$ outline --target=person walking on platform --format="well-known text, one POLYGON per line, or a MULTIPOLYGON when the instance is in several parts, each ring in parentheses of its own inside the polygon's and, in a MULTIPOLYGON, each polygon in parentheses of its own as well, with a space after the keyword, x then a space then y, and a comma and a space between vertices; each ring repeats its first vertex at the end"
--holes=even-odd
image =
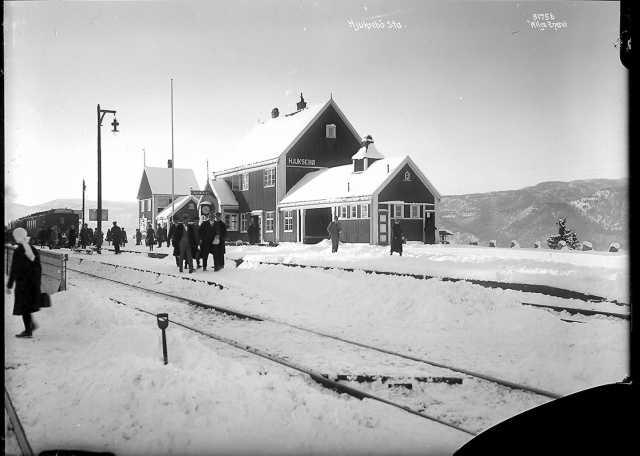
POLYGON ((139 228, 136 228, 135 238, 136 240, 136 245, 141 245, 142 235, 142 234, 139 228))
POLYGON ((155 232, 153 229, 151 224, 149 223, 147 226, 146 234, 146 238, 145 240, 146 244, 150 249, 150 251, 153 251, 153 249, 155 242, 155 232))
POLYGON ((390 256, 395 252, 398 252, 400 256, 402 256, 404 237, 404 233, 400 225, 399 220, 395 219, 393 222, 391 229, 390 256))
POLYGON ((327 230, 331 240, 332 246, 332 253, 336 253, 338 251, 339 241, 340 232, 342 231, 340 223, 338 221, 338 215, 335 215, 334 220, 328 225, 327 230))
POLYGON ((215 220, 212 227, 213 229, 212 252, 214 263, 214 272, 224 268, 225 243, 227 234, 226 224, 221 219, 221 213, 217 212, 215 215, 215 220))
POLYGON ((192 254, 191 250, 192 242, 190 238, 189 228, 186 217, 183 222, 172 227, 172 242, 174 249, 174 255, 176 258, 176 262, 180 272, 183 272, 184 261, 186 260, 189 268, 189 273, 194 273, 192 258, 192 254))
POLYGON ((23 228, 17 228, 13 230, 13 237, 19 245, 13 253, 6 293, 10 295, 15 282, 15 296, 13 314, 22 316, 25 330, 15 336, 21 338, 28 338, 32 337, 32 333, 37 327, 33 319, 31 314, 38 311, 40 307, 41 291, 41 265, 38 251, 30 245, 26 230, 23 228))
POLYGON ((106 241, 108 246, 109 246, 111 241, 112 241, 112 236, 111 229, 107 229, 106 238, 105 236, 105 241, 106 241))
MULTIPOLYGON (((158 246, 158 247, 162 247, 162 243, 164 242, 166 235, 164 238, 163 235, 163 231, 167 231, 166 230, 163 226, 159 224, 157 227, 156 238, 157 238, 158 246)), ((167 245, 168 247, 168 242, 167 245)))
POLYGON ((172 219, 170 223, 168 234, 168 235, 166 239, 167 245, 167 247, 173 246, 175 250, 176 245, 172 243, 174 243, 174 237, 175 231, 178 225, 179 225, 177 221, 172 219))
POLYGON ((212 249, 212 243, 214 236, 214 232, 212 222, 212 215, 208 215, 210 216, 200 224, 198 231, 200 240, 200 254, 202 261, 203 271, 207 270, 208 257, 210 252, 212 249))
POLYGON ((121 230, 121 245, 126 246, 126 245, 128 242, 128 240, 126 232, 124 227, 122 227, 121 230))
POLYGON ((75 227, 71 227, 69 231, 69 235, 68 240, 69 238, 69 248, 73 249, 76 246, 77 234, 74 228, 75 227))
POLYGON ((197 221, 187 223, 190 231, 190 237, 192 249, 192 255, 196 262, 196 269, 199 269, 201 267, 200 262, 201 254, 199 246, 200 246, 200 239, 197 221))
POLYGON ((88 229, 86 222, 82 227, 80 231, 80 245, 82 249, 86 249, 87 245, 91 245, 88 229))
POLYGON ((120 253, 120 245, 122 238, 122 232, 116 221, 113 222, 113 226, 111 229, 111 237, 115 251, 115 255, 120 253))

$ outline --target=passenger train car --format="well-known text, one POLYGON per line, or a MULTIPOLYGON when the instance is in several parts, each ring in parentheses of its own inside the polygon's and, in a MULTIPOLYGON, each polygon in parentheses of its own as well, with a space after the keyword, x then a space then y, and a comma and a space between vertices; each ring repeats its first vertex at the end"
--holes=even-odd
POLYGON ((57 226, 59 233, 67 233, 72 226, 77 232, 79 221, 79 212, 72 209, 64 208, 62 209, 52 209, 28 215, 10 222, 9 229, 12 230, 18 227, 22 227, 26 229, 29 236, 35 240, 44 232, 47 236, 53 226, 57 226))

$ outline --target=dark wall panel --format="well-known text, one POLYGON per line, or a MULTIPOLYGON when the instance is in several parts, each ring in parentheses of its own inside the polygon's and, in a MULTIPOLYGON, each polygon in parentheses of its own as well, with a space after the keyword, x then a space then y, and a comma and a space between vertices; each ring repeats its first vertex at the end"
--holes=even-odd
POLYGON ((394 201, 417 202, 434 203, 434 197, 427 188, 418 178, 412 168, 407 164, 400 171, 379 194, 379 201, 394 201), (404 180, 405 172, 409 171, 411 180, 407 181, 404 180))
POLYGON ((369 243, 370 233, 370 219, 353 219, 355 220, 342 219, 340 222, 342 229, 340 239, 342 242, 359 243, 369 243))

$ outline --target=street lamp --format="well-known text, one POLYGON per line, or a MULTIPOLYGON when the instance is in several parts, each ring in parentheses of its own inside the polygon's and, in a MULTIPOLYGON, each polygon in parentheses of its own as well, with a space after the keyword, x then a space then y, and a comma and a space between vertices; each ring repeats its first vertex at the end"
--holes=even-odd
MULTIPOLYGON (((97 206, 98 204, 97 213, 97 230, 102 234, 102 200, 101 177, 101 132, 102 120, 107 113, 115 115, 111 124, 113 127, 112 131, 114 134, 120 132, 117 128, 119 124, 115 116, 116 112, 115 110, 111 110, 101 109, 99 103, 97 106, 97 142, 98 164, 98 187, 97 206)), ((97 253, 101 253, 101 244, 96 246, 97 248, 97 253)))

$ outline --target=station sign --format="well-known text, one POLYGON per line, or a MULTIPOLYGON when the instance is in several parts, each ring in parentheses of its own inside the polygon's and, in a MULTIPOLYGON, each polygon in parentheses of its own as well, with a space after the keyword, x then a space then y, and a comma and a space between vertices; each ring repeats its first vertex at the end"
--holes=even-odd
POLYGON ((210 194, 210 192, 206 191, 195 190, 191 190, 191 195, 196 196, 201 196, 210 194))
MULTIPOLYGON (((98 210, 96 209, 89 209, 89 221, 98 221, 98 210)), ((108 209, 102 209, 101 216, 101 220, 103 221, 107 221, 108 219, 108 209)))

